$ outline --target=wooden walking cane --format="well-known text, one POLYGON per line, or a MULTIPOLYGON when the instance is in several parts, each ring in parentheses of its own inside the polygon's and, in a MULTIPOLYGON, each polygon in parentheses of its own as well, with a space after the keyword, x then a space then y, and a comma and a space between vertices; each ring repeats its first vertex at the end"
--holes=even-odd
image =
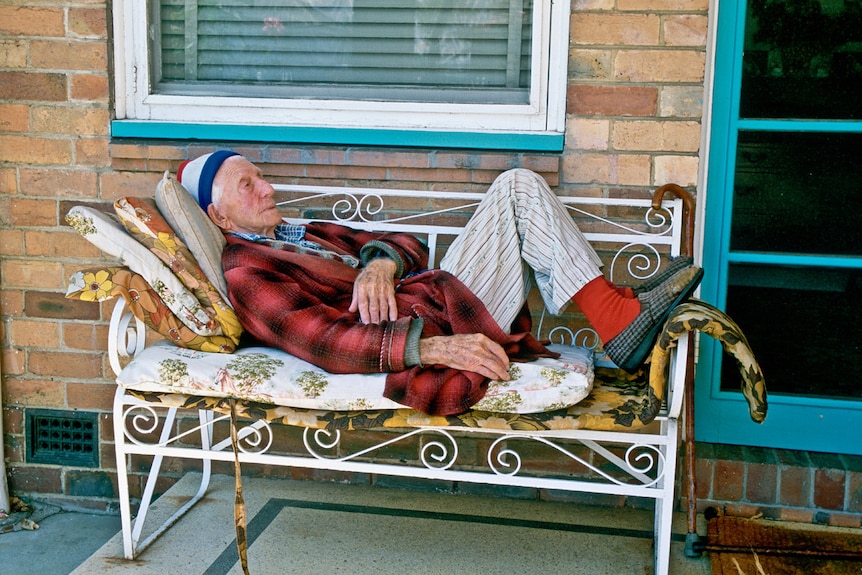
MULTIPOLYGON (((686 377, 684 395, 685 400, 684 409, 685 451, 684 458, 687 481, 687 527, 685 555, 691 557, 698 557, 702 554, 703 546, 697 531, 697 491, 694 431, 694 358, 695 350, 694 333, 688 333, 689 342, 688 355, 686 359, 686 377)), ((686 190, 677 184, 670 183, 659 187, 653 195, 652 204, 653 209, 661 209, 662 200, 666 191, 683 200, 684 225, 685 229, 684 244, 681 248, 681 253, 688 256, 693 256, 694 242, 694 199, 686 190)))

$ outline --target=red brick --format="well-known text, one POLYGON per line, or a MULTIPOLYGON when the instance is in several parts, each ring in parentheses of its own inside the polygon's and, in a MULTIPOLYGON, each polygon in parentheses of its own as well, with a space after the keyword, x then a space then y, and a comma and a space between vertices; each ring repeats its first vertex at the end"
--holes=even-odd
POLYGON ((30 372, 36 375, 55 377, 66 377, 81 380, 102 378, 102 355, 95 353, 75 353, 34 350, 30 352, 29 361, 30 372))
POLYGON ((91 74, 73 74, 71 77, 71 100, 98 101, 106 101, 109 96, 109 82, 107 76, 91 74))
POLYGON ((572 114, 592 116, 653 116, 657 115, 658 88, 652 87, 640 87, 574 84, 569 86, 567 90, 567 113, 572 114))
POLYGON ((25 132, 29 130, 29 107, 24 105, 8 104, 0 104, 0 131, 9 132, 25 132))
POLYGON ((154 195, 155 189, 163 174, 155 173, 106 173, 101 175, 100 181, 101 195, 102 199, 113 201, 124 196, 132 196, 151 197, 154 195))
POLYGON ((56 138, 16 135, 0 135, 0 147, 3 151, 4 161, 9 162, 34 165, 68 165, 71 161, 71 140, 67 138, 56 138))
POLYGON ((17 193, 17 171, 13 168, 0 168, 0 194, 8 194, 12 195, 17 193))
POLYGON ((834 512, 829 514, 828 524, 832 526, 850 528, 859 528, 862 524, 862 516, 857 514, 837 513, 834 512))
POLYGON ((806 467, 789 467, 781 470, 780 475, 780 481, 781 485, 779 499, 779 503, 796 507, 807 507, 812 504, 811 495, 812 484, 811 479, 811 470, 806 467))
POLYGON ((107 167, 111 163, 108 151, 108 144, 109 142, 107 138, 80 138, 75 140, 75 160, 74 165, 79 166, 84 166, 92 168, 107 167))
POLYGON ((0 274, 6 287, 37 288, 43 289, 47 286, 56 287, 64 287, 65 281, 62 277, 62 265, 57 262, 46 262, 30 260, 15 260, 7 259, 0 262, 1 269, 0 274))
POLYGON ((24 254, 24 247, 23 240, 24 236, 22 230, 16 230, 9 229, 5 230, 0 230, 0 252, 4 257, 15 256, 20 256, 24 254))
POLYGON ((24 434, 24 410, 20 409, 10 408, 6 407, 3 411, 3 425, 5 433, 12 434, 24 434))
POLYGON ((853 512, 862 513, 862 472, 856 471, 851 471, 849 474, 849 495, 848 506, 847 510, 853 512))
POLYGON ((15 289, 5 289, 0 292, 0 310, 4 315, 13 317, 23 315, 23 291, 15 289))
POLYGON ((735 461, 720 460, 715 462, 714 475, 713 498, 718 500, 729 501, 738 501, 742 500, 744 491, 743 479, 745 470, 743 462, 735 461))
MULTIPOLYGON (((65 323, 62 328, 63 344, 70 349, 77 349, 89 351, 104 351, 106 347, 108 339, 108 326, 102 325, 96 325, 92 323, 65 323)), ((90 304, 98 314, 99 310, 98 306, 90 304)))
POLYGON ((813 498, 815 506, 822 509, 843 510, 845 501, 846 474, 844 470, 828 469, 816 469, 814 476, 814 483, 813 498))
POLYGON ((62 483, 61 476, 62 470, 58 467, 16 466, 12 466, 9 470, 9 486, 10 490, 18 494, 35 493, 62 493, 62 483))
POLYGON ((4 349, 2 352, 2 367, 4 376, 17 375, 22 375, 26 369, 26 360, 25 353, 18 349, 4 349))
POLYGON ((39 37, 63 37, 65 32, 63 7, 52 8, 48 7, 26 7, 0 6, 0 34, 7 35, 20 35, 29 36, 34 35, 34 23, 38 23, 37 29, 39 37))
POLYGON ((55 348, 59 347, 59 325, 54 322, 17 319, 11 323, 9 330, 10 344, 17 347, 55 348))
POLYGON ((69 8, 69 26, 70 30, 74 35, 81 36, 103 38, 107 37, 107 11, 103 8, 69 8))
POLYGON ((84 198, 96 198, 98 191, 98 175, 91 170, 74 170, 59 168, 49 168, 37 169, 21 168, 19 173, 21 193, 26 195, 71 198, 77 197, 84 198))
POLYGON ((24 40, 15 38, 0 38, 0 67, 15 69, 23 69, 27 67, 28 42, 24 40))
POLYGON ((814 523, 814 511, 810 509, 781 508, 779 511, 779 519, 785 521, 789 521, 801 523, 814 523))
POLYGON ((28 291, 25 295, 25 311, 28 317, 44 318, 88 320, 99 320, 99 307, 90 302, 65 298, 63 293, 32 291, 28 291))
POLYGON ((776 503, 778 470, 775 465, 749 463, 747 467, 746 490, 745 498, 749 501, 766 504, 776 503))
POLYGON ((77 136, 104 136, 108 135, 109 114, 106 108, 56 106, 34 106, 31 111, 32 121, 32 131, 44 134, 73 134, 77 136))
POLYGON ((19 226, 56 226, 58 222, 56 213, 57 205, 55 200, 51 199, 47 200, 19 198, 12 198, 9 202, 9 222, 14 225, 19 226))
POLYGON ((40 231, 27 231, 25 238, 27 255, 36 256, 58 258, 100 259, 102 253, 96 246, 80 235, 71 231, 61 232, 55 230, 50 232, 40 231))
POLYGON ((31 56, 31 63, 34 68, 74 70, 101 71, 107 69, 107 44, 102 41, 32 41, 30 46, 31 56))
POLYGON ((70 383, 66 383, 66 397, 67 405, 73 408, 80 409, 110 410, 112 408, 114 395, 116 390, 116 384, 92 383, 70 383))
POLYGON ((0 71, 0 100, 51 101, 64 101, 67 97, 67 83, 65 74, 53 73, 0 71))
POLYGON ((64 391, 64 384, 56 381, 28 379, 6 378, 3 384, 3 403, 8 406, 63 407, 65 398, 64 391))

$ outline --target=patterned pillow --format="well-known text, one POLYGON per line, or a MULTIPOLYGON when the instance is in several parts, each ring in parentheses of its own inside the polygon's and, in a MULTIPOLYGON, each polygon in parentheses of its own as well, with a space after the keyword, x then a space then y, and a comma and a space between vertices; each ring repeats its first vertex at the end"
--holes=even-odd
POLYGON ((128 234, 119 222, 107 214, 85 206, 74 206, 67 215, 65 220, 80 234, 104 252, 121 260, 125 266, 144 277, 174 314, 195 333, 206 336, 221 335, 221 327, 214 317, 208 314, 193 293, 188 290, 177 277, 157 256, 128 234))
POLYGON ((160 334, 177 346, 207 352, 233 353, 236 348, 235 342, 230 338, 223 336, 203 336, 196 334, 177 318, 143 277, 124 267, 102 267, 77 271, 72 277, 66 293, 67 298, 93 302, 101 302, 120 295, 125 299, 132 314, 143 322, 151 329, 160 334))
MULTIPOLYGON (((202 354, 168 345, 154 344, 144 349, 117 377, 117 383, 125 388, 142 392, 179 393, 194 396, 229 397, 294 408, 344 411, 359 410, 397 409, 403 406, 383 396, 387 374, 332 374, 278 349, 263 347, 244 347, 232 355, 202 354)), ((592 354, 590 350, 572 348, 572 353, 559 359, 546 358, 527 363, 510 364, 511 381, 491 382, 487 395, 473 408, 501 413, 535 413, 562 408, 579 403, 590 393, 593 383, 592 354)))
POLYGON ((221 328, 222 334, 233 339, 237 344, 242 331, 242 327, 233 309, 225 301, 202 270, 193 255, 177 236, 151 200, 141 198, 125 197, 117 200, 114 205, 118 216, 125 227, 136 240, 145 246, 165 264, 196 297, 207 314, 215 318, 221 328))
POLYGON ((182 185, 166 171, 155 191, 155 200, 161 214, 188 248, 200 266, 205 275, 219 292, 224 302, 228 304, 227 288, 221 261, 222 254, 226 241, 220 229, 214 224, 182 185))

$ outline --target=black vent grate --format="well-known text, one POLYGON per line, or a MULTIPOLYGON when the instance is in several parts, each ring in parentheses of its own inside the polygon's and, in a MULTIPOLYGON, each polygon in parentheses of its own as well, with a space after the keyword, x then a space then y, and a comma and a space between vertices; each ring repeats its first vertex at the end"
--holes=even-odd
POLYGON ((41 463, 90 467, 99 467, 98 441, 98 417, 96 413, 73 412, 58 410, 32 410, 27 410, 27 461, 31 463, 41 463))

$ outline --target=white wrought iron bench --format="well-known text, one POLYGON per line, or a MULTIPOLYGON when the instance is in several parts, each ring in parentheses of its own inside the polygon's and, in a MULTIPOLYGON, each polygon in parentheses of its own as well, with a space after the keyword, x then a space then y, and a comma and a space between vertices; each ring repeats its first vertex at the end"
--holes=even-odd
MULTIPOLYGON (((652 355, 662 372, 629 377, 602 361, 599 343, 591 331, 576 331, 543 313, 537 315, 537 336, 555 342, 555 350, 566 353, 566 345, 580 345, 595 350, 595 381, 589 396, 581 402, 538 414, 516 414, 477 409, 458 417, 432 418, 398 406, 362 410, 362 403, 336 411, 296 406, 264 396, 239 397, 228 388, 179 380, 164 370, 166 353, 195 359, 201 354, 160 343, 148 346, 146 324, 129 312, 125 299, 119 299, 111 319, 108 346, 110 363, 118 378, 113 415, 125 558, 135 558, 205 496, 214 461, 280 466, 637 497, 655 500, 655 574, 668 573, 678 463, 680 459, 680 426, 686 389, 693 384, 693 334, 687 329, 665 331, 652 355), (141 538, 165 457, 201 460, 203 474, 197 494, 145 538, 141 538), (152 456, 136 517, 132 516, 129 480, 129 456, 152 456), (302 450, 277 451, 273 431, 280 423, 302 427, 302 450), (464 443, 485 448, 483 467, 459 458, 464 443), (542 462, 551 454, 561 461, 561 473, 530 465, 530 456, 540 449, 542 462), (404 462, 401 447, 396 458, 386 453, 394 445, 416 447, 415 460, 404 462), (127 375, 137 367, 159 374, 144 383, 127 375), (366 428, 374 430, 371 444, 355 447, 366 428), (140 364, 160 357, 162 372, 140 364), (479 434, 488 441, 475 442, 479 434)), ((671 185, 659 189, 653 199, 561 198, 589 240, 607 260, 606 272, 616 284, 634 284, 658 272, 662 260, 691 249, 692 226, 691 199, 680 187, 671 185), (667 191, 678 197, 664 200, 667 191)), ((402 190, 276 185, 285 214, 294 222, 327 219, 366 229, 411 232, 426 239, 434 264, 481 198, 481 194, 402 190)), ((688 429, 686 457, 689 518, 686 554, 696 554, 695 492, 693 437, 688 429)), ((753 381, 745 381, 753 417, 765 417, 765 394, 753 381)), ((231 354, 202 354, 222 362, 221 373, 231 372, 223 363, 245 357, 246 350, 231 354)), ((251 351, 271 358, 277 351, 255 348, 251 351)))

